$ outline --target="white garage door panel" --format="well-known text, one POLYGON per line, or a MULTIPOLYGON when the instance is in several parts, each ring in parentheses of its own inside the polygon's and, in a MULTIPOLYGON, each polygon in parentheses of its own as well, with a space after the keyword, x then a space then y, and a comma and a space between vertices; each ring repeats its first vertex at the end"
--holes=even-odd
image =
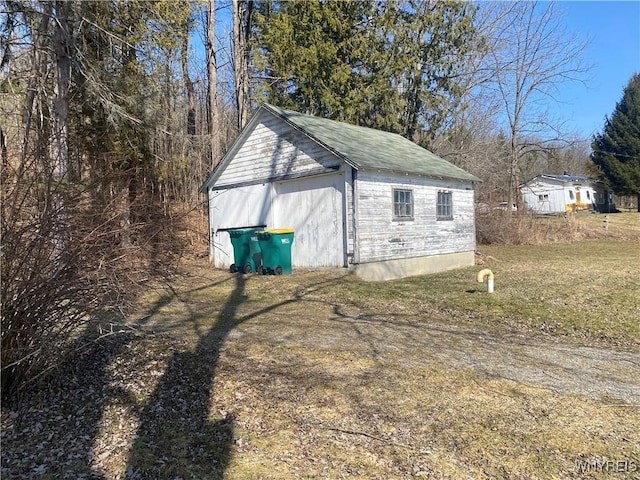
POLYGON ((274 228, 291 228, 295 230, 294 243, 292 249, 292 262, 294 266, 319 267, 341 267, 345 265, 343 238, 343 200, 342 187, 344 183, 342 174, 309 177, 275 183, 274 212, 274 228))
POLYGON ((237 228, 264 225, 272 226, 271 197, 271 187, 269 183, 250 186, 213 192, 210 198, 210 219, 213 232, 213 248, 212 252, 214 265, 221 268, 229 266, 233 261, 233 250, 228 232, 220 229, 237 228))
POLYGON ((267 224, 270 219, 271 204, 269 183, 220 191, 213 193, 212 206, 212 224, 217 229, 260 225, 267 224))

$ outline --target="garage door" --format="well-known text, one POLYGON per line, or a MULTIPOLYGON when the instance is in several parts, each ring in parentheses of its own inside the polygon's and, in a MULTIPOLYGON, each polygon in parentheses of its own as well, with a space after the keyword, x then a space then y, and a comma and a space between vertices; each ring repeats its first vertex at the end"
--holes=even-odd
POLYGON ((343 204, 344 175, 340 174, 324 175, 277 182, 275 186, 275 195, 273 200, 274 228, 292 228, 296 231, 292 251, 292 262, 294 266, 309 267, 341 267, 346 265, 344 230, 343 204))

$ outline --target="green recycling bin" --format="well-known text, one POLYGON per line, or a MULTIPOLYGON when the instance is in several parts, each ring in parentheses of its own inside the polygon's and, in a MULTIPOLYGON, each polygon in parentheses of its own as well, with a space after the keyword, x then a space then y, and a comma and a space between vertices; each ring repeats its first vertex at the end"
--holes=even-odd
POLYGON ((257 236, 262 254, 262 265, 264 274, 292 274, 291 253, 291 249, 294 238, 294 229, 283 228, 281 229, 271 229, 258 232, 257 236))
POLYGON ((261 254, 260 245, 256 233, 263 230, 260 228, 242 228, 240 229, 232 229, 228 230, 233 248, 234 254, 234 263, 229 267, 232 273, 238 272, 245 273, 259 272, 262 267, 261 254))

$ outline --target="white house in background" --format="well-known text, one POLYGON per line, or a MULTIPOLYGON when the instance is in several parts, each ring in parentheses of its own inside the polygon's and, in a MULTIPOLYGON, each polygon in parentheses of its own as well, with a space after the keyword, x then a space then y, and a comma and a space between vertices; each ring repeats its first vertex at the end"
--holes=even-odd
POLYGON ((538 176, 521 186, 521 192, 525 208, 532 212, 544 214, 554 214, 587 210, 606 212, 615 211, 613 195, 606 189, 602 183, 586 177, 565 174, 561 175, 544 174, 538 176))
POLYGON ((262 104, 200 189, 209 196, 210 258, 216 267, 228 267, 233 261, 233 253, 227 229, 244 227, 293 228, 292 266, 297 267, 345 267, 366 279, 381 280, 435 272, 474 264, 475 236, 473 184, 479 179, 398 135, 307 115, 262 104))

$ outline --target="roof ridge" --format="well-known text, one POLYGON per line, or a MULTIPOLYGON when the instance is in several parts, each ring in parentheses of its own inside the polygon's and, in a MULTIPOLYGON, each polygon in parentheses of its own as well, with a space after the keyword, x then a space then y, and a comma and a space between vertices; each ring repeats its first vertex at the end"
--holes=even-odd
POLYGON ((264 102, 262 105, 266 107, 271 111, 275 113, 279 113, 279 111, 298 115, 302 115, 311 119, 313 119, 345 125, 355 128, 362 129, 376 133, 383 133, 397 136, 405 140, 409 140, 397 133, 356 124, 345 121, 328 118, 288 109, 264 102))

